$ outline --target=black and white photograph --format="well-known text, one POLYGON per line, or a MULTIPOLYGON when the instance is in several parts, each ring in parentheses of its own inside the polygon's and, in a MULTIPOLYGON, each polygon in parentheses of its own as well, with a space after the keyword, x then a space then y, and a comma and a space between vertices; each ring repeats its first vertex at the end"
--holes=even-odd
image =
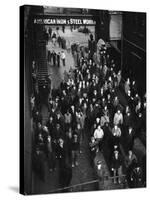
POLYGON ((147 154, 146 147, 147 142, 146 115, 147 106, 146 69, 146 12, 96 9, 60 7, 36 5, 25 5, 20 7, 20 50, 23 54, 23 58, 20 59, 21 66, 20 67, 24 72, 23 82, 24 92, 23 96, 24 104, 24 124, 23 131, 20 132, 21 141, 20 155, 23 161, 23 167, 20 168, 20 193, 26 195, 79 192, 96 191, 113 190, 146 188, 147 184, 146 173, 146 158, 147 154))

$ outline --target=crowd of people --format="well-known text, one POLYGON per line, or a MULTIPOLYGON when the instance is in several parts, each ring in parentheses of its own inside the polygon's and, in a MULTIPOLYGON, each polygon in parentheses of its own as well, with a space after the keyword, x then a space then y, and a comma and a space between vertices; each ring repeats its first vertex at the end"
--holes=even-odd
MULTIPOLYGON (((71 47, 70 46, 70 42, 64 38, 65 37, 60 36, 59 31, 59 27, 56 27, 56 31, 52 31, 54 30, 50 27, 49 28, 45 30, 45 35, 46 35, 45 37, 47 42, 50 41, 51 41, 53 46, 52 50, 48 50, 48 54, 47 57, 48 63, 52 65, 53 66, 61 67, 60 66, 62 60, 62 64, 65 68, 66 62, 66 57, 65 50, 67 50, 67 52, 70 52, 71 47), (58 48, 62 49, 61 51, 57 51, 56 53, 55 48, 57 45, 58 47, 58 48)), ((65 30, 62 26, 62 31, 64 32, 65 30)))
MULTIPOLYGON (((125 172, 130 186, 133 187, 137 187, 143 184, 142 171, 138 164, 138 159, 133 150, 134 140, 137 135, 143 129, 146 112, 146 96, 141 99, 138 94, 135 81, 130 82, 129 77, 122 87, 122 77, 121 70, 116 71, 115 61, 110 56, 105 46, 103 46, 97 56, 94 47, 89 45, 88 52, 81 48, 80 48, 72 53, 78 52, 80 56, 78 58, 75 68, 71 73, 66 80, 62 81, 60 87, 57 89, 53 89, 48 100, 48 106, 49 116, 47 122, 43 123, 42 114, 36 105, 36 99, 35 97, 32 103, 32 112, 34 132, 34 166, 36 171, 43 177, 44 175, 44 167, 43 163, 46 163, 51 173, 58 167, 59 171, 59 179, 61 187, 68 186, 71 180, 72 174, 72 168, 76 167, 80 167, 79 156, 82 152, 82 145, 87 139, 92 168, 94 163, 94 159, 99 152, 102 152, 107 161, 109 169, 113 176, 114 183, 121 183, 122 181, 123 168, 126 168, 125 172), (122 88, 128 99, 128 105, 123 105, 117 91, 122 88), (134 125, 133 112, 141 123, 137 129, 134 125), (126 156, 124 157, 120 148, 121 144, 125 150, 126 156)), ((48 53, 48 61, 52 62, 50 56, 48 53)))
POLYGON ((66 62, 66 56, 64 51, 58 52, 57 54, 54 50, 50 51, 49 49, 48 54, 48 59, 47 59, 49 64, 52 64, 50 65, 60 67, 60 63, 62 59, 62 63, 65 68, 66 62))
MULTIPOLYGON (((53 30, 50 26, 49 28, 45 29, 44 33, 44 37, 47 43, 49 42, 47 41, 51 41, 53 45, 53 47, 57 47, 56 46, 58 43, 58 47, 64 49, 68 48, 67 47, 67 42, 65 38, 59 34, 59 27, 56 27, 56 29, 54 32, 54 28, 53 30)), ((64 29, 61 30, 64 32, 64 29)))

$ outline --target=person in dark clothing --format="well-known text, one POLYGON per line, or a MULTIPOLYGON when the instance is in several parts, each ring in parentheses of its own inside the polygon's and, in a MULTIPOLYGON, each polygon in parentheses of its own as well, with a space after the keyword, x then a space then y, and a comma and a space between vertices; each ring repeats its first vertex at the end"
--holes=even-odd
POLYGON ((126 143, 126 148, 125 148, 127 152, 131 149, 133 149, 135 135, 135 131, 134 130, 131 126, 127 129, 126 134, 126 141, 125 145, 126 143))
POLYGON ((56 115, 55 119, 54 120, 55 125, 56 124, 60 124, 60 127, 63 131, 64 129, 64 120, 62 115, 61 112, 57 112, 56 115))
POLYGON ((131 112, 127 112, 124 116, 124 124, 123 125, 126 130, 128 127, 133 125, 133 121, 132 117, 131 112))
POLYGON ((53 65, 54 66, 56 66, 56 54, 54 50, 52 53, 53 65))
POLYGON ((59 163, 59 167, 60 169, 65 167, 66 163, 66 148, 64 142, 64 140, 60 138, 58 141, 58 144, 56 148, 56 158, 58 159, 59 163))
POLYGON ((75 134, 78 136, 79 146, 79 153, 82 153, 81 148, 81 147, 83 140, 83 131, 81 127, 81 124, 79 123, 77 123, 74 133, 75 134))
POLYGON ((60 34, 57 39, 58 44, 61 49, 62 47, 62 37, 61 39, 60 34))
POLYGON ((48 30, 50 39, 51 39, 52 29, 50 26, 48 30))
POLYGON ((54 131, 53 134, 54 135, 54 139, 58 140, 60 138, 64 138, 64 135, 62 130, 60 124, 56 124, 56 128, 52 131, 54 131))
POLYGON ((51 51, 49 49, 48 54, 48 62, 51 63, 52 55, 51 51))
POLYGON ((62 96, 64 97, 61 98, 61 111, 63 115, 65 114, 68 108, 68 103, 67 98, 68 98, 66 94, 62 96))
POLYGON ((133 150, 129 150, 128 153, 128 154, 125 160, 125 165, 127 169, 126 172, 126 176, 129 186, 131 182, 131 177, 130 176, 132 171, 135 164, 136 162, 137 164, 137 158, 133 152, 131 151, 133 150))
POLYGON ((95 51, 96 45, 94 39, 93 41, 93 36, 94 35, 90 34, 90 40, 88 41, 89 55, 90 59, 93 59, 93 55, 95 51))
POLYGON ((45 151, 45 148, 44 139, 41 133, 39 133, 36 140, 36 144, 39 150, 41 151, 45 151))
POLYGON ((57 66, 60 67, 60 52, 58 52, 57 56, 56 54, 57 62, 57 66))
POLYGON ((94 167, 94 159, 96 155, 97 148, 97 144, 94 137, 91 137, 91 140, 89 144, 90 151, 91 159, 91 166, 94 167))
POLYGON ((114 179, 114 183, 117 183, 117 179, 116 176, 120 176, 118 178, 118 183, 121 183, 121 177, 120 177, 122 174, 122 159, 120 154, 118 150, 115 150, 112 157, 111 164, 111 169, 113 173, 114 179))
POLYGON ((49 37, 47 32, 46 29, 44 35, 46 42, 48 42, 48 39, 49 37))
POLYGON ((55 38, 56 40, 56 33, 54 32, 52 36, 52 38, 55 38))
POLYGON ((72 116, 70 112, 69 111, 68 109, 67 111, 64 115, 65 129, 68 129, 70 127, 72 119, 72 116))
POLYGON ((142 170, 140 166, 139 166, 137 162, 135 162, 132 167, 132 169, 129 176, 130 180, 128 183, 129 185, 129 187, 134 188, 142 187, 142 183, 143 185, 142 180, 142 170))
POLYGON ((72 140, 72 167, 78 166, 78 162, 77 162, 79 151, 79 144, 78 135, 74 134, 72 140))
POLYGON ((46 158, 44 152, 42 151, 37 147, 33 155, 33 168, 38 175, 41 180, 45 181, 45 162, 46 158))
POLYGON ((48 160, 48 166, 51 173, 54 169, 55 171, 56 160, 55 149, 55 145, 52 140, 51 136, 49 136, 47 137, 46 146, 46 152, 48 160))
POLYGON ((61 38, 61 41, 62 49, 66 49, 66 42, 65 38, 61 38))
POLYGON ((121 129, 116 125, 115 124, 112 130, 111 143, 112 141, 113 147, 115 145, 119 146, 121 137, 121 129))
POLYGON ((73 132, 71 127, 70 126, 66 134, 66 138, 65 142, 66 140, 67 151, 67 155, 68 163, 71 164, 72 160, 72 140, 73 132))
POLYGON ((65 32, 65 25, 62 25, 62 30, 64 34, 65 32))
POLYGON ((48 106, 48 98, 49 92, 47 79, 46 81, 45 79, 43 85, 41 85, 40 93, 41 97, 41 102, 47 106, 48 106))
POLYGON ((56 45, 56 33, 54 32, 52 36, 52 39, 53 47, 57 46, 56 45))

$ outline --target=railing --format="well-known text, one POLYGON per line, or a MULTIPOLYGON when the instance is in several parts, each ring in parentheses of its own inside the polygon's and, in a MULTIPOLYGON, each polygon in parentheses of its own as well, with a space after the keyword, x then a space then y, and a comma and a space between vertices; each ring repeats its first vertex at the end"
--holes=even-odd
POLYGON ((123 36, 123 40, 127 42, 131 45, 139 49, 145 53, 146 53, 146 50, 132 42, 128 40, 124 37, 123 36))
POLYGON ((97 179, 83 183, 81 183, 65 187, 56 189, 54 190, 49 191, 46 193, 51 193, 68 192, 72 192, 89 191, 100 190, 115 189, 119 189, 128 188, 128 185, 126 179, 126 175, 122 174, 124 175, 118 176, 103 176, 97 179), (114 184, 113 182, 114 178, 121 178, 122 182, 119 184, 114 184))

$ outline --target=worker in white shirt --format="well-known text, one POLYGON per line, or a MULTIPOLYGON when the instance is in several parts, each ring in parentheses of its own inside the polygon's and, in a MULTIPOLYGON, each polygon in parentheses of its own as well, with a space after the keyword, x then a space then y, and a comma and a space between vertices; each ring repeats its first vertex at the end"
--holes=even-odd
POLYGON ((61 57, 63 64, 64 67, 65 65, 65 60, 66 56, 64 51, 61 52, 61 57))
POLYGON ((97 128, 94 132, 94 137, 98 145, 99 149, 100 150, 102 146, 102 140, 104 136, 104 132, 100 125, 99 124, 97 128))
POLYGON ((115 113, 114 118, 114 125, 122 125, 123 123, 123 116, 120 110, 119 110, 115 113))

